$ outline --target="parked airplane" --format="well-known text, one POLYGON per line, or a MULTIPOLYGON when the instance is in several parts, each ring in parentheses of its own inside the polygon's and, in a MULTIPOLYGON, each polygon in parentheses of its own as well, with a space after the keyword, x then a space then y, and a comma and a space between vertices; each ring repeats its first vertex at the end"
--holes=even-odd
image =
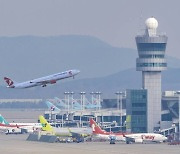
MULTIPOLYGON (((64 102, 60 99, 57 97, 55 97, 55 100, 58 102, 58 106, 63 109, 68 109, 68 105, 66 104, 64 103, 66 102, 64 102)), ((73 98, 73 104, 69 104, 69 108, 73 108, 75 110, 80 110, 81 109, 81 105, 75 100, 73 98)))
POLYGON ((3 132, 8 133, 6 132, 13 133, 17 133, 21 132, 21 128, 20 130, 16 125, 10 125, 0 114, 0 130, 3 132))
POLYGON ((42 124, 42 129, 44 132, 45 130, 47 134, 49 134, 59 136, 73 137, 76 136, 74 137, 81 136, 86 136, 92 133, 93 132, 89 129, 85 128, 60 128, 52 127, 43 116, 39 116, 40 123, 42 124))
POLYGON ((90 119, 90 124, 92 128, 93 132, 93 133, 96 137, 109 140, 110 139, 112 138, 110 137, 114 137, 117 142, 117 140, 124 141, 128 144, 133 142, 136 143, 154 142, 160 142, 158 143, 163 142, 167 140, 167 137, 163 136, 162 134, 152 133, 138 133, 134 134, 120 133, 116 133, 106 132, 106 131, 101 129, 93 119, 90 119))
POLYGON ((6 77, 4 77, 4 80, 7 82, 8 86, 6 87, 11 88, 28 88, 36 86, 39 86, 46 87, 47 84, 54 84, 59 80, 71 77, 75 78, 73 77, 78 74, 81 71, 77 70, 69 70, 64 72, 54 74, 47 76, 31 80, 19 83, 15 83, 17 82, 11 80, 10 78, 6 77))
POLYGON ((4 131, 7 134, 11 134, 22 133, 23 131, 26 132, 33 132, 34 130, 42 128, 42 125, 39 123, 10 123, 6 121, 2 115, 0 115, 0 130, 4 131))
MULTIPOLYGON (((70 105, 69 108, 76 110, 81 110, 82 109, 81 105, 81 101, 80 103, 81 100, 78 100, 78 101, 74 99, 70 100, 72 101, 72 104, 68 104, 70 105)), ((86 98, 85 100, 86 104, 85 102, 84 107, 86 109, 95 109, 101 107, 101 105, 95 104, 90 103, 86 98)), ((68 109, 68 105, 66 104, 61 100, 57 97, 55 97, 55 101, 56 99, 59 103, 58 104, 59 107, 64 109, 68 109)))
POLYGON ((94 98, 94 102, 97 104, 93 104, 88 101, 86 97, 85 101, 88 103, 85 104, 85 108, 88 109, 94 109, 101 108, 101 104, 98 104, 98 100, 94 98))
POLYGON ((139 143, 154 142, 159 143, 163 142, 167 140, 167 137, 163 136, 162 134, 152 133, 138 133, 134 134, 127 134, 123 136, 126 138, 126 143, 128 144, 133 142, 135 143, 139 143))
MULTIPOLYGON (((101 105, 95 104, 90 103, 87 99, 86 97, 85 99, 84 108, 87 109, 95 109, 101 107, 101 105)), ((80 101, 82 100, 79 100, 79 103, 77 100, 73 99, 73 105, 74 109, 82 110, 81 109, 81 102, 80 101)))
POLYGON ((108 140, 110 140, 112 137, 115 138, 116 141, 125 141, 125 138, 123 133, 118 133, 108 132, 104 130, 103 131, 91 117, 90 121, 90 125, 92 129, 94 137, 101 139, 108 140))
POLYGON ((46 101, 46 105, 47 105, 49 110, 51 111, 60 112, 61 110, 49 101, 46 101))

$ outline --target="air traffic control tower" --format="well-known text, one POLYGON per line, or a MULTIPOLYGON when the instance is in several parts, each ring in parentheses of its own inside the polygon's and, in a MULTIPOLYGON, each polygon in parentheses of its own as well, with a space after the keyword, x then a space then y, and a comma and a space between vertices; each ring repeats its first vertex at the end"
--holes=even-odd
POLYGON ((136 70, 138 71, 142 71, 142 87, 143 89, 147 89, 147 132, 154 132, 155 130, 159 130, 160 126, 161 116, 161 71, 166 70, 167 68, 167 63, 165 57, 165 53, 167 41, 167 36, 165 35, 157 35, 158 21, 153 17, 150 18, 148 18, 145 22, 146 27, 145 29, 145 33, 142 35, 137 35, 135 39, 136 39, 136 41, 138 52, 139 58, 136 59, 136 70))

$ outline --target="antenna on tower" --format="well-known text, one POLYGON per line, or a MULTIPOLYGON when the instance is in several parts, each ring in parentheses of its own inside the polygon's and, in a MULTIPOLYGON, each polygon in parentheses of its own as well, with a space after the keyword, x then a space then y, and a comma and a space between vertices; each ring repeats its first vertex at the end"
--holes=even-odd
POLYGON ((144 24, 143 15, 143 11, 141 9, 140 13, 139 22, 139 28, 138 28, 141 34, 142 34, 143 31, 144 33, 144 26, 143 22, 144 24))

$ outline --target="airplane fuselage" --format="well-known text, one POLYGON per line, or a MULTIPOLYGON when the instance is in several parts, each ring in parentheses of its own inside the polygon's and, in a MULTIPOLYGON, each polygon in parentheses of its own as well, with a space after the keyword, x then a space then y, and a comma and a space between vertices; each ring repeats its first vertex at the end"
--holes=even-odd
POLYGON ((113 137, 114 139, 115 137, 116 141, 125 141, 125 137, 121 134, 93 134, 94 136, 95 137, 100 139, 109 140, 113 137))
POLYGON ((139 133, 135 134, 129 134, 125 135, 125 137, 130 138, 136 140, 134 141, 139 140, 140 141, 141 140, 143 142, 149 141, 154 142, 162 142, 168 139, 166 138, 168 137, 163 136, 162 134, 150 133, 139 133))
POLYGON ((34 130, 42 128, 42 125, 39 123, 14 123, 4 124, 0 123, 0 130, 15 130, 20 129, 18 130, 22 129, 26 129, 28 133, 29 132, 33 132, 34 130))

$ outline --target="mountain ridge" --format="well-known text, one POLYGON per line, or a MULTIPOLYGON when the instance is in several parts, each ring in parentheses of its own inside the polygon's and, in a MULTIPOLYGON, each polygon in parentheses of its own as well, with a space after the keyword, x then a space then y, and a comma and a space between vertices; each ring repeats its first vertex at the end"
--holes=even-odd
MULTIPOLYGON (((63 97, 63 91, 74 91, 78 93, 81 91, 87 91, 87 93, 94 91, 102 91, 105 97, 113 97, 115 91, 124 90, 130 88, 141 88, 141 72, 137 72, 135 69, 136 63, 136 58, 138 57, 138 53, 136 50, 127 48, 120 48, 114 47, 103 41, 95 37, 79 35, 65 35, 61 36, 56 36, 44 37, 30 36, 8 37, 0 37, 0 52, 2 56, 0 58, 0 81, 1 85, 0 89, 1 93, 0 98, 46 98, 58 96, 63 97), (51 85, 45 88, 39 87, 28 89, 24 89, 18 90, 5 88, 6 85, 3 79, 4 75, 16 81, 21 82, 67 70, 69 69, 78 69, 82 72, 76 76, 76 80, 67 79, 59 82, 55 85, 51 85)), ((179 76, 180 60, 174 57, 166 56, 169 70, 162 72, 162 87, 164 90, 169 89, 174 90, 172 89, 178 90, 179 84, 179 76)))

